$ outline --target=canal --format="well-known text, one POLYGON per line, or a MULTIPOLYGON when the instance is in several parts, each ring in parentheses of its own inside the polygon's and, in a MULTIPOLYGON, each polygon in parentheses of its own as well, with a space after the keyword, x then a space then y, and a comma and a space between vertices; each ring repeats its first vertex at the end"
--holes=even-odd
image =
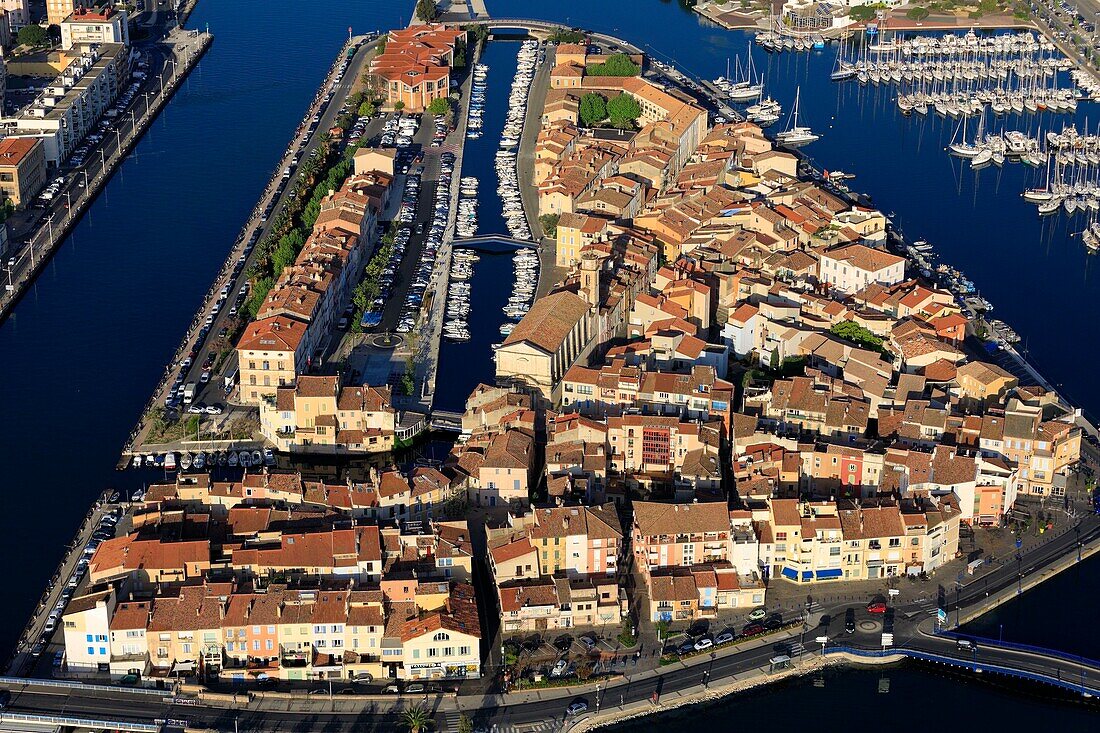
POLYGON ((0 606, 0 650, 9 650, 93 499, 107 487, 135 488, 155 474, 113 471, 123 443, 297 125, 351 27, 361 33, 408 22, 409 2, 358 3, 347 0, 314 3, 303 13, 301 4, 280 0, 225 3, 202 0, 191 17, 191 27, 210 27, 215 43, 0 330, 0 403, 6 416, 0 425, 0 470, 8 500, 0 519, 0 556, 7 560, 5 603, 0 606))
MULTIPOLYGON (((437 409, 462 411, 467 397, 480 382, 492 383, 495 372, 491 345, 504 340, 498 328, 508 319, 502 310, 508 300, 513 280, 512 247, 478 246, 479 262, 475 262, 470 291, 469 340, 460 342, 444 340, 441 345, 439 359, 439 379, 434 404, 437 409)), ((498 177, 495 158, 508 110, 510 89, 517 69, 520 43, 512 41, 493 40, 486 44, 480 62, 488 66, 484 110, 484 127, 480 138, 466 141, 461 176, 475 176, 479 180, 477 235, 509 235, 502 212, 503 203, 498 193, 498 177)))
MULTIPOLYGON (((0 608, 0 648, 9 649, 88 505, 105 487, 134 488, 154 475, 113 471, 120 447, 347 32, 404 25, 412 3, 323 0, 307 7, 286 0, 200 1, 190 23, 216 34, 212 48, 0 331, 0 393, 6 418, 0 428, 0 474, 5 480, 8 510, 0 514, 0 555, 7 559, 5 604, 0 608)), ((944 261, 962 267, 1027 342, 1040 369, 1090 412, 1100 412, 1100 383, 1090 378, 1096 328, 1086 314, 1099 293, 1095 267, 1057 219, 1042 224, 1018 198, 1025 173, 1017 167, 973 173, 948 160, 941 150, 949 133, 931 119, 922 126, 900 118, 886 92, 864 93, 828 82, 832 53, 826 52, 757 59, 768 72, 769 92, 789 107, 796 85, 801 85, 805 120, 825 137, 807 150, 822 167, 857 173, 853 188, 870 193, 884 210, 896 212, 907 235, 934 242, 944 261)), ((1089 723, 1075 709, 1009 695, 984 685, 905 670, 890 671, 891 694, 875 695, 877 673, 855 672, 829 676, 820 690, 808 681, 760 691, 674 722, 673 731, 726 722, 731 712, 759 722, 782 704, 788 709, 843 708, 843 726, 912 728, 934 725, 1036 725, 1055 717, 1059 723, 1089 723), (906 703, 932 706, 924 716, 905 714, 906 703)), ((540 17, 615 33, 707 78, 723 74, 727 58, 745 51, 747 35, 709 27, 674 0, 541 1, 489 0, 489 10, 498 17, 540 17)), ((1100 564, 1094 559, 1025 595, 982 623, 1008 638, 1100 656, 1100 639, 1092 632, 1084 590, 1100 584, 1100 564)), ((488 47, 490 69, 484 155, 466 155, 463 174, 480 177, 482 231, 490 225, 497 188, 492 160, 518 45, 496 42, 488 47)), ((457 408, 475 383, 493 375, 486 345, 472 342, 443 350, 439 391, 454 395, 457 408)), ((510 258, 483 256, 473 277, 474 317, 503 322, 501 308, 512 280, 510 258)))

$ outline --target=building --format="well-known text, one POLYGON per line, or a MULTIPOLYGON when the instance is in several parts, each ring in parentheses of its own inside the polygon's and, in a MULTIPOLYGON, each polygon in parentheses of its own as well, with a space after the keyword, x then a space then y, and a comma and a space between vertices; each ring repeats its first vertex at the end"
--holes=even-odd
POLYGON ((0 138, 0 192, 17 207, 24 207, 43 188, 47 180, 43 140, 35 138, 16 138, 0 138))
POLYGON ((825 251, 820 253, 819 274, 821 280, 844 293, 854 293, 873 283, 888 286, 904 281, 905 267, 905 258, 861 244, 849 244, 825 251))
POLYGON ((79 8, 87 8, 95 4, 92 0, 46 0, 47 22, 50 25, 60 25, 64 20, 72 15, 79 8))
POLYGON ((41 91, 36 99, 16 116, 2 120, 4 131, 8 137, 35 137, 43 139, 45 160, 51 166, 60 166, 94 128, 97 122, 114 102, 130 75, 130 56, 126 47, 120 44, 102 44, 78 54, 57 77, 41 91))
POLYGON ((591 311, 592 304, 585 298, 569 291, 560 291, 538 299, 496 352, 496 374, 498 383, 517 386, 551 403, 558 403, 561 380, 569 368, 588 356, 595 344, 596 336, 595 319, 591 311))
POLYGON ((260 403, 260 433, 281 452, 368 453, 391 451, 394 445, 396 430, 396 412, 390 402, 389 387, 343 386, 337 376, 313 376, 299 375, 293 385, 278 387, 274 396, 265 396, 260 403))
POLYGON ((264 398, 275 397, 278 388, 293 384, 299 370, 305 371, 311 344, 305 339, 307 324, 292 318, 277 316, 248 324, 237 345, 240 383, 240 398, 243 403, 258 405, 264 398))
POLYGON ((74 598, 67 604, 62 622, 66 654, 66 664, 70 672, 103 672, 109 669, 111 653, 110 634, 110 620, 117 602, 116 594, 111 590, 98 590, 74 598))
POLYGON ((28 0, 0 0, 0 8, 7 17, 10 32, 13 37, 17 34, 19 30, 30 22, 29 4, 28 0))
POLYGON ((450 92, 450 73, 456 45, 465 42, 466 32, 436 24, 425 24, 389 32, 384 51, 373 58, 370 65, 370 72, 376 84, 385 94, 387 107, 391 109, 401 108, 411 112, 422 112, 436 99, 446 98, 450 92))
POLYGON ((124 9, 117 9, 109 6, 93 9, 78 6, 73 12, 60 23, 62 45, 62 49, 68 51, 76 47, 84 47, 96 44, 119 44, 129 47, 128 12, 124 9))
MULTIPOLYGON (((379 216, 389 202, 391 177, 382 170, 352 175, 339 189, 323 198, 313 230, 292 265, 285 267, 237 343, 239 367, 240 402, 258 406, 263 399, 275 397, 278 388, 293 384, 298 375, 309 371, 350 296, 350 292, 376 239, 379 216)), ((289 424, 284 420, 277 427, 284 428, 289 424)))

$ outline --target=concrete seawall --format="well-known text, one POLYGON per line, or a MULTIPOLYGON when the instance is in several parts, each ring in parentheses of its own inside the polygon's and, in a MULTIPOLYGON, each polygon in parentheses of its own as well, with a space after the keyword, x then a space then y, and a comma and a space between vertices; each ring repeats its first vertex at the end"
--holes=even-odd
MULTIPOLYGON (((184 46, 188 52, 181 56, 173 52, 176 61, 171 78, 164 84, 162 91, 147 108, 144 115, 137 117, 128 134, 117 143, 114 154, 104 161, 105 165, 95 177, 89 179, 87 188, 72 202, 72 206, 56 224, 51 224, 53 217, 48 215, 45 223, 31 237, 32 242, 45 235, 46 241, 35 251, 35 244, 31 245, 32 265, 29 271, 16 283, 8 296, 0 300, 0 323, 5 320, 43 270, 59 247, 65 242, 68 234, 82 218, 85 211, 96 199, 121 163, 126 160, 130 152, 142 138, 146 130, 204 54, 214 37, 209 33, 200 33, 195 36, 197 44, 184 46)), ((112 138, 106 137, 102 145, 107 146, 112 138)))

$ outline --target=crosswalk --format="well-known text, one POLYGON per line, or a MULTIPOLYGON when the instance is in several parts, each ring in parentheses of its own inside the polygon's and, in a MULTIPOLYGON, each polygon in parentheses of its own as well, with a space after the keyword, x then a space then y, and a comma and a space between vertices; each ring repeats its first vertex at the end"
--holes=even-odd
MULTIPOLYGON (((486 723, 477 721, 475 715, 474 733, 554 733, 560 729, 560 721, 552 721, 552 720, 518 724, 506 723, 486 723)), ((459 711, 445 711, 437 719, 438 726, 437 733, 457 733, 460 729, 460 721, 463 714, 459 711)))
POLYGON ((916 603, 921 613, 924 613, 928 615, 935 616, 938 610, 938 606, 935 600, 930 598, 923 598, 916 603))

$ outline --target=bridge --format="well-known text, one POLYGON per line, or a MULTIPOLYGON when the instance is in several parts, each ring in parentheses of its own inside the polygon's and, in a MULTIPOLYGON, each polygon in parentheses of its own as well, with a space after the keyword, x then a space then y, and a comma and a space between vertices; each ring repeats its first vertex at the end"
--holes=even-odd
POLYGON ((1026 650, 1015 648, 1023 645, 1010 645, 987 639, 977 642, 970 640, 970 648, 958 647, 955 640, 949 639, 945 648, 934 651, 915 647, 919 642, 902 647, 872 650, 845 646, 824 647, 824 655, 844 655, 860 659, 888 661, 906 659, 944 665, 980 674, 995 674, 1059 688, 1064 691, 1091 698, 1100 696, 1100 663, 1083 658, 1076 658, 1056 651, 1037 648, 1026 650))
POLYGON ((459 412, 433 409, 431 413, 431 419, 430 424, 432 429, 449 432, 462 432, 462 421, 463 413, 459 412))
POLYGON ((458 237, 452 240, 452 246, 456 248, 462 248, 477 249, 486 245, 495 244, 512 246, 518 248, 537 249, 539 243, 529 240, 514 238, 508 235, 488 234, 471 237, 458 237))

